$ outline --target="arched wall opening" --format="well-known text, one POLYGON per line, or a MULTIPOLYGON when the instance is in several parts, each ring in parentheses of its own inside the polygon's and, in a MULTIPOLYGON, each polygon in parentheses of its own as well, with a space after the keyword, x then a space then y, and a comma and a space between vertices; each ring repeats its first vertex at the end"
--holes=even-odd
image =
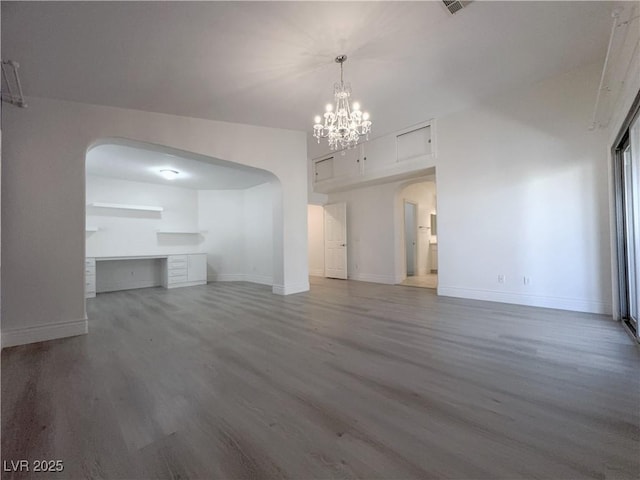
MULTIPOLYGON (((134 258, 126 261, 99 261, 94 285, 96 293, 162 285, 162 272, 157 261, 143 259, 146 256, 206 254, 206 281, 247 281, 271 286, 278 285, 282 275, 282 186, 277 177, 269 171, 161 145, 120 138, 105 138, 93 143, 87 150, 85 185, 86 205, 85 256, 91 258, 134 258), (163 178, 167 170, 178 172, 173 179, 163 178)), ((90 278, 86 284, 92 287, 90 278)))
POLYGON ((437 279, 432 276, 438 272, 437 253, 437 225, 435 216, 437 212, 436 176, 434 167, 433 172, 400 183, 396 188, 394 196, 394 243, 395 275, 396 283, 414 286, 424 286, 428 288, 437 288, 437 279), (414 213, 413 225, 408 227, 405 217, 412 212, 411 206, 415 206, 414 213), (411 246, 412 240, 415 245, 414 255, 408 254, 408 250, 411 246), (408 261, 413 261, 414 271, 410 272, 407 265, 408 261), (413 239, 408 236, 407 228, 414 230, 413 239))
POLYGON ((285 295, 308 291, 307 240, 307 174, 306 137, 304 132, 209 120, 33 97, 29 109, 5 109, 3 116, 3 157, 3 196, 12 200, 3 204, 3 253, 2 346, 10 346, 87 333, 85 305, 85 235, 86 191, 85 165, 87 150, 107 139, 127 139, 193 153, 271 172, 277 178, 281 193, 273 202, 273 293, 285 295), (28 276, 23 272, 38 272, 28 276))

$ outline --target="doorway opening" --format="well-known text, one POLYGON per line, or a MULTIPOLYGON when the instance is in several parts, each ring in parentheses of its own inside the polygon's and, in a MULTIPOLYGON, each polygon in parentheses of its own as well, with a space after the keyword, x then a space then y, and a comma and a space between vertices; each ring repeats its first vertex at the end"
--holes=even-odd
POLYGON ((243 281, 268 285, 274 289, 280 280, 278 247, 281 243, 278 217, 275 213, 281 202, 281 186, 276 176, 267 171, 172 148, 124 139, 103 139, 87 150, 85 168, 86 223, 85 244, 85 298, 92 298, 101 293, 123 290, 152 287, 176 288, 203 285, 210 281, 243 281))
POLYGON ((402 189, 400 193, 403 211, 402 234, 404 250, 404 269, 400 285, 436 289, 438 282, 437 204, 435 176, 431 176, 424 180, 410 184, 402 189))

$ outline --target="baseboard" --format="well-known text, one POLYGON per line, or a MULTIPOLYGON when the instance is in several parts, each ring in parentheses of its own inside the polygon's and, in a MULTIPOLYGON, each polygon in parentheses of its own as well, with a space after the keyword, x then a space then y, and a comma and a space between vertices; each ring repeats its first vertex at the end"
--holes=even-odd
POLYGON ((311 276, 324 277, 324 270, 322 269, 317 269, 315 270, 309 270, 309 275, 311 276))
POLYGON ((169 284, 164 288, 171 289, 178 288, 195 286, 202 285, 206 285, 208 281, 200 280, 202 281, 197 281, 185 282, 174 284, 169 284))
POLYGON ((227 281, 231 282, 236 281, 245 281, 245 274, 237 273, 235 274, 217 274, 209 275, 208 278, 209 281, 220 281, 224 282, 227 281))
POLYGON ((269 285, 269 286, 273 285, 273 281, 272 277, 264 275, 251 274, 247 274, 246 273, 244 282, 245 281, 253 283, 265 285, 269 285))
POLYGON ((101 284, 100 289, 96 289, 96 293, 105 293, 126 290, 145 288, 155 287, 162 286, 162 282, 151 280, 141 280, 139 281, 135 281, 115 282, 107 284, 101 284))
POLYGON ((224 274, 210 275, 208 278, 209 281, 215 281, 228 282, 243 281, 270 286, 273 285, 273 281, 272 277, 266 275, 252 274, 246 274, 238 273, 236 274, 224 274))
POLYGON ((610 315, 612 312, 612 304, 603 302, 563 297, 556 297, 526 294, 512 293, 478 289, 473 289, 442 286, 438 285, 437 291, 439 296, 445 296, 497 302, 504 303, 556 309, 610 315))
POLYGON ((87 334, 88 332, 88 320, 86 318, 79 320, 62 322, 51 324, 28 327, 20 329, 3 330, 1 340, 2 344, 2 348, 33 343, 61 338, 87 334))
POLYGON ((288 295, 305 292, 309 291, 309 282, 308 281, 302 282, 296 284, 278 285, 273 285, 272 290, 273 294, 284 295, 288 295))
POLYGON ((355 273, 353 274, 349 274, 348 279, 352 280, 375 283, 388 284, 395 284, 395 277, 392 275, 366 274, 368 273, 355 273))

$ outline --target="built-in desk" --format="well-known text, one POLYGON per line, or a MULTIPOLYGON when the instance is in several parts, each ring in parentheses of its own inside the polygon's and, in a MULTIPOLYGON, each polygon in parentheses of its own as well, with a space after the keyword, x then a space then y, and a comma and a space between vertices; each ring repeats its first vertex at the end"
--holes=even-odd
MULTIPOLYGON (((207 254, 201 253, 191 254, 144 255, 140 256, 119 256, 89 257, 85 259, 85 298, 95 297, 98 290, 96 279, 99 269, 96 268, 96 263, 144 260, 158 260, 161 273, 160 285, 166 288, 175 288, 206 284, 207 280, 207 254)), ((143 286, 155 286, 150 284, 138 285, 132 284, 133 286, 118 288, 112 288, 105 291, 111 291, 119 289, 139 288, 143 286)))

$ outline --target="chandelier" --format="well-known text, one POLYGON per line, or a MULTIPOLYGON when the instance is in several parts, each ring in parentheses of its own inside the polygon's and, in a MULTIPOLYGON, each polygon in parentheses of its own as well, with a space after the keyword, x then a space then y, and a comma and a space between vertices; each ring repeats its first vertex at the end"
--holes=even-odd
POLYGON ((360 105, 355 101, 350 107, 349 100, 351 93, 351 85, 343 81, 343 64, 347 59, 347 55, 341 55, 335 58, 335 62, 340 64, 340 83, 334 83, 335 109, 332 104, 327 104, 323 124, 321 116, 315 116, 314 136, 320 144, 320 138, 327 138, 331 151, 340 148, 352 148, 356 146, 360 137, 364 135, 367 140, 372 123, 369 119, 369 113, 360 111, 360 105))

